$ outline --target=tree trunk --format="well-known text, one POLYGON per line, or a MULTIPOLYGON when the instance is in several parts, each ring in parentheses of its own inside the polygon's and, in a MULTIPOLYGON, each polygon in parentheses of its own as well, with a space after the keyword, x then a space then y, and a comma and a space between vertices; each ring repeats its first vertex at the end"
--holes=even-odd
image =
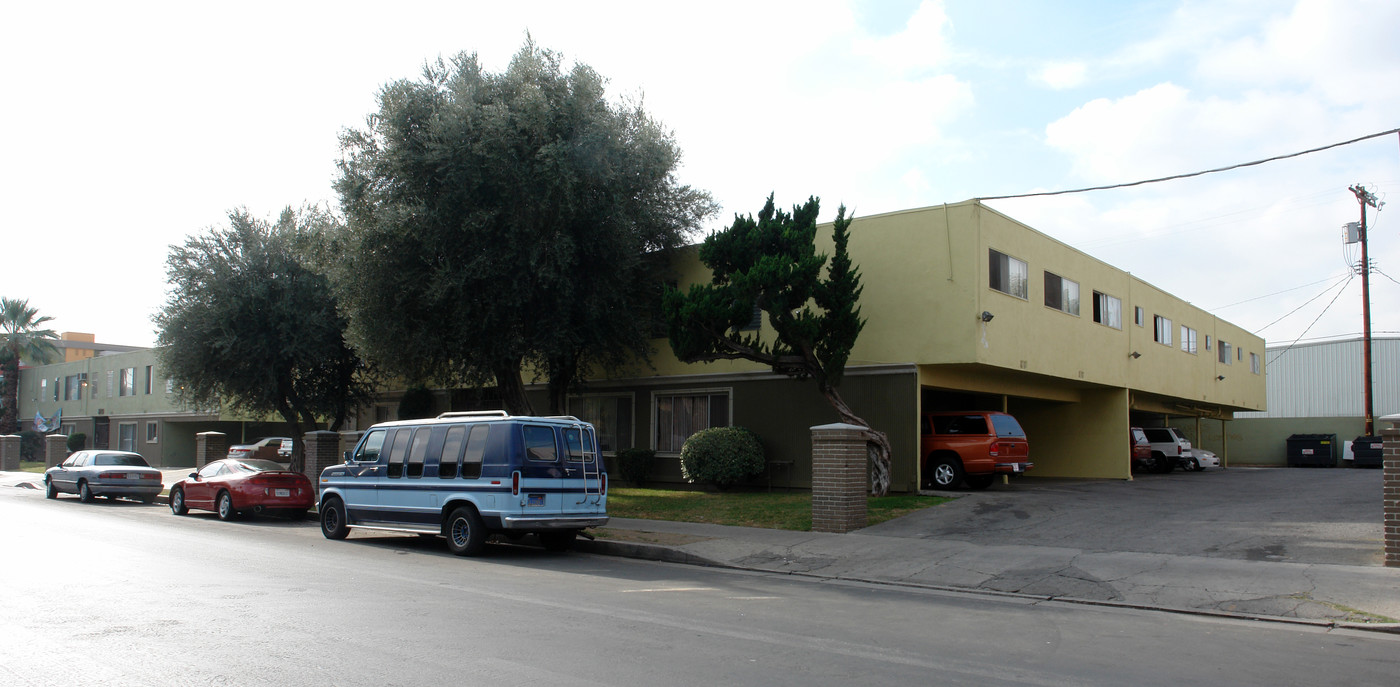
POLYGON ((844 423, 865 427, 869 437, 867 446, 871 464, 871 496, 884 496, 888 495, 892 480, 891 471, 892 450, 886 434, 876 429, 853 412, 840 395, 836 388, 822 379, 817 379, 821 392, 836 411, 844 423))
POLYGON ((534 411, 525 393, 523 381, 520 374, 520 360, 509 363, 504 363, 493 366, 492 371, 496 380, 498 391, 508 413, 512 415, 533 415, 534 411))
POLYGON ((18 355, 10 355, 0 366, 0 373, 4 378, 2 393, 4 397, 0 401, 3 406, 3 413, 0 413, 0 434, 11 435, 18 433, 18 355))

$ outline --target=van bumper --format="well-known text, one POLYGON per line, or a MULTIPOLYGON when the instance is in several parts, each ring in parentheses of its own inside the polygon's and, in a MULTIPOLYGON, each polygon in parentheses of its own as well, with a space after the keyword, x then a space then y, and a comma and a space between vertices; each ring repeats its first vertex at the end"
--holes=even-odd
POLYGON ((609 520, 608 516, 587 515, 583 516, 536 516, 504 515, 500 519, 502 528, 508 530, 540 530, 563 529, 580 529, 590 527, 601 527, 606 525, 609 520))

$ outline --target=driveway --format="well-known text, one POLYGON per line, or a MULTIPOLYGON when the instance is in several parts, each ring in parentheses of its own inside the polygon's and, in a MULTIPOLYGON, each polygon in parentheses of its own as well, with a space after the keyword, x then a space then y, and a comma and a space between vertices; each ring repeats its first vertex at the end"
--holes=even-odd
POLYGON ((1377 469, 1233 468, 1202 472, 1136 476, 1133 481, 1077 480, 1026 477, 979 492, 957 492, 957 501, 865 529, 864 533, 881 536, 960 540, 968 543, 1068 547, 1090 552, 1139 552, 1245 560, 1369 566, 1383 565, 1382 473, 1377 469))

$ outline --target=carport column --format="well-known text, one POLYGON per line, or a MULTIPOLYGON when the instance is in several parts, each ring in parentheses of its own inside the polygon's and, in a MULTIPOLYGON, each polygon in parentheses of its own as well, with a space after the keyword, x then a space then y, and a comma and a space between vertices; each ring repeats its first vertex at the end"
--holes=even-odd
POLYGON ((1393 426, 1388 429, 1383 429, 1380 433, 1383 438, 1383 507, 1384 529, 1384 565, 1388 567, 1400 567, 1400 430, 1393 426))
POLYGON ((45 436, 45 447, 46 467, 53 467, 59 465, 68 456, 67 445, 67 435, 50 434, 45 436))
POLYGON ((811 428, 813 452, 812 503, 812 530, 818 532, 844 533, 865 527, 867 522, 868 462, 868 436, 866 428, 850 424, 836 423, 811 428))
POLYGON ((21 436, 16 435, 0 435, 0 471, 18 471, 20 467, 22 444, 21 436))
POLYGON ((323 469, 341 462, 340 457, 341 434, 338 432, 321 430, 308 432, 304 435, 305 448, 306 452, 303 471, 319 494, 319 477, 323 469))
POLYGON ((195 470, 201 469, 211 462, 225 458, 228 454, 228 442, 227 435, 221 432, 211 432, 196 433, 195 470))

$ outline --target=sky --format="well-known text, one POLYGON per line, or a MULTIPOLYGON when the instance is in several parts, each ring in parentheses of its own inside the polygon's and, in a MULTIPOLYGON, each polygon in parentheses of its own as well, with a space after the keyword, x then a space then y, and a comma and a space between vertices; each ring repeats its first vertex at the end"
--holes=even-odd
MULTIPOLYGON (((1 111, 0 203, 4 208, 0 296, 29 300, 57 331, 93 332, 101 343, 146 346, 156 341, 152 317, 169 298, 164 265, 171 246, 226 222, 236 207, 273 220, 283 207, 313 204, 339 209, 333 188, 342 130, 362 127, 386 83, 420 77, 425 61, 473 52, 491 71, 502 71, 527 38, 607 77, 610 97, 640 99, 648 113, 671 131, 684 154, 679 181, 709 191, 723 208, 706 230, 723 229, 738 214, 756 213, 770 192, 786 207, 818 195, 827 221, 842 202, 859 216, 989 197, 1116 184, 1222 167, 1317 148, 1400 127, 1400 4, 1390 0, 1150 0, 1136 1, 936 0, 660 3, 654 2, 253 2, 236 3, 77 2, 12 4, 0 32, 0 70, 7 93, 1 111)), ((1061 196, 986 201, 989 206, 1259 335, 1272 346, 1361 333, 1359 249, 1342 244, 1342 225, 1359 220, 1360 207, 1348 187, 1359 183, 1383 201, 1400 187, 1400 136, 1391 135, 1277 162, 1172 182, 1061 196)), ((1400 335, 1400 222, 1389 217, 1399 206, 1369 213, 1373 332, 1400 335)))

